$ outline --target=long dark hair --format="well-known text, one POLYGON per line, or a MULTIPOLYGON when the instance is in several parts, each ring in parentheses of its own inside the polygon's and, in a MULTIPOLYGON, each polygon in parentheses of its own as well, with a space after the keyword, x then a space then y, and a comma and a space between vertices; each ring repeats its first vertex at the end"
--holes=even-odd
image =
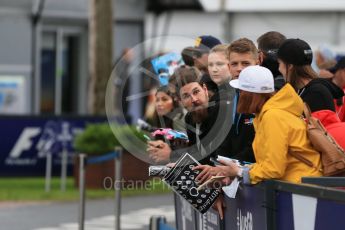
POLYGON ((179 107, 179 105, 176 93, 171 92, 171 91, 168 86, 160 86, 162 87, 158 87, 155 95, 156 97, 158 93, 161 92, 165 93, 166 94, 172 98, 173 100, 173 104, 174 108, 177 107, 179 107))
POLYGON ((182 109, 179 104, 178 99, 175 93, 173 93, 170 91, 168 86, 163 86, 158 88, 157 87, 157 91, 155 95, 156 95, 160 92, 162 92, 166 94, 170 97, 172 98, 173 104, 173 109, 167 114, 163 116, 159 116, 155 110, 155 113, 153 119, 154 126, 160 128, 173 128, 173 119, 177 113, 182 113, 182 109))
POLYGON ((312 80, 318 77, 316 72, 312 69, 311 65, 302 65, 302 66, 290 64, 284 63, 286 66, 287 73, 286 74, 287 78, 286 81, 291 84, 293 88, 297 91, 298 90, 304 86, 303 80, 312 80), (291 69, 288 68, 289 66, 290 65, 292 66, 291 69))

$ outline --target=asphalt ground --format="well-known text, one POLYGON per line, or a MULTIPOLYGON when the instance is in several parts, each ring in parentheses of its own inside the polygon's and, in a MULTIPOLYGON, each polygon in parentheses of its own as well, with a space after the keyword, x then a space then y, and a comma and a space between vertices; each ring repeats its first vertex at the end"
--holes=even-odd
MULTIPOLYGON (((13 230, 67 230, 78 229, 78 202, 0 202, 0 229, 13 230)), ((121 229, 148 229, 150 216, 155 215, 164 215, 170 224, 174 226, 174 203, 172 194, 167 194, 163 195, 144 196, 128 197, 122 199, 121 229)), ((87 200, 85 208, 85 230, 114 229, 114 221, 115 223, 114 212, 115 206, 114 199, 104 199, 100 200, 87 200)))

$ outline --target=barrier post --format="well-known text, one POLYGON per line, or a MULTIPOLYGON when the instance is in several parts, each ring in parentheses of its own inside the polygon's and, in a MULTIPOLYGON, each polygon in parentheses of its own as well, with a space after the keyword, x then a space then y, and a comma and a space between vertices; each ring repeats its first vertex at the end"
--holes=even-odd
POLYGON ((79 154, 79 190, 80 194, 79 199, 79 230, 84 230, 84 226, 85 210, 85 166, 86 154, 79 154))
POLYGON ((64 192, 66 191, 66 182, 67 172, 68 156, 68 152, 66 148, 67 147, 64 147, 62 152, 61 159, 61 175, 60 186, 60 190, 64 192))
POLYGON ((120 230, 121 224, 120 225, 121 207, 121 192, 122 186, 121 182, 122 172, 122 155, 123 151, 121 147, 117 147, 116 146, 115 151, 118 155, 115 159, 115 174, 114 179, 115 179, 114 183, 115 195, 115 230, 120 230))
POLYGON ((51 188, 51 182, 52 166, 52 155, 51 153, 47 153, 46 156, 46 167, 45 184, 45 192, 50 192, 51 188))

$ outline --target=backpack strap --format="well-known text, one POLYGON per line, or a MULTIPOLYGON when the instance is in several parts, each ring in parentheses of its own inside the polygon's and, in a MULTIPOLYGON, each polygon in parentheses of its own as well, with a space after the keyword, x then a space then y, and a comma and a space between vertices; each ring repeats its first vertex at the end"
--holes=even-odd
MULTIPOLYGON (((288 154, 289 154, 298 160, 302 162, 310 167, 311 167, 317 170, 318 171, 322 172, 323 170, 314 165, 312 162, 303 156, 302 157, 301 152, 293 151, 290 149, 288 149, 288 154)), ((315 124, 312 122, 314 122, 312 118, 311 120, 311 112, 310 108, 307 103, 304 102, 303 111, 304 117, 308 125, 309 124, 315 124)))
POLYGON ((299 152, 293 151, 289 149, 288 152, 290 155, 294 157, 300 161, 313 168, 317 170, 318 171, 322 172, 322 169, 321 169, 316 166, 309 160, 300 154, 299 152))
POLYGON ((304 114, 305 119, 306 117, 307 122, 311 121, 310 120, 311 114, 311 112, 310 108, 307 103, 304 102, 303 112, 304 114))

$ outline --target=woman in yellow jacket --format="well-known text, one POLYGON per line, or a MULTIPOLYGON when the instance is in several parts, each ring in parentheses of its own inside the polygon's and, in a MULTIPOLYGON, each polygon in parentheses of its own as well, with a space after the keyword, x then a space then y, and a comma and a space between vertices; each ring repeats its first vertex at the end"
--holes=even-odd
POLYGON ((240 73, 239 78, 230 82, 231 86, 240 89, 240 96, 238 108, 238 112, 243 113, 255 113, 254 126, 256 132, 253 147, 256 163, 246 167, 240 167, 235 163, 227 161, 220 161, 224 166, 209 167, 207 166, 198 166, 195 168, 203 170, 196 179, 202 182, 213 175, 221 174, 231 177, 238 176, 243 178, 243 182, 249 184, 255 184, 263 180, 270 179, 277 179, 297 183, 301 183, 301 177, 310 176, 321 176, 321 167, 320 154, 312 148, 311 144, 307 137, 306 126, 304 121, 301 117, 303 110, 303 102, 289 83, 273 95, 274 89, 273 76, 267 68, 259 66, 251 66, 246 68, 240 73), (314 164, 314 168, 307 165, 289 154, 289 151, 295 151, 306 158, 314 164))

